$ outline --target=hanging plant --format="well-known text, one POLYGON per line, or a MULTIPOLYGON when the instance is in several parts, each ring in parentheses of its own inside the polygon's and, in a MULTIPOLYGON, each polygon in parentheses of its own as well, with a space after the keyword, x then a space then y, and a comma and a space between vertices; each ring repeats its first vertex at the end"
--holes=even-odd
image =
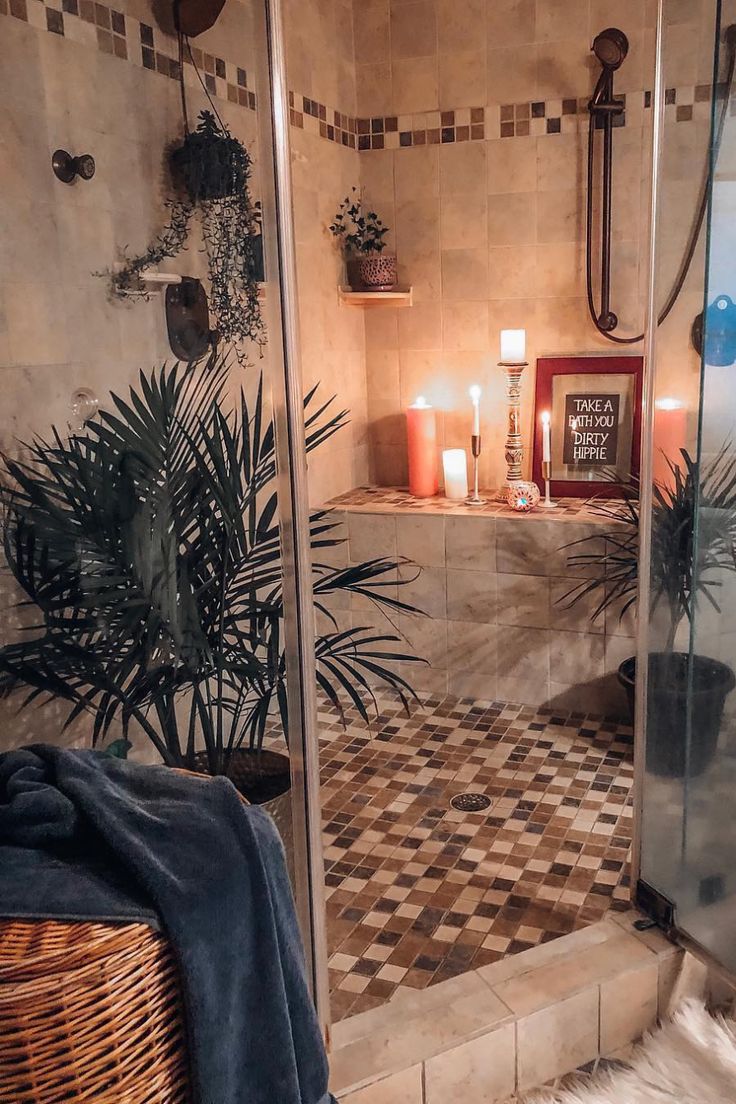
POLYGON ((167 201, 170 217, 168 224, 144 253, 129 260, 110 276, 112 295, 128 298, 131 294, 147 296, 140 278, 148 268, 177 255, 185 248, 192 218, 196 213, 200 218, 210 285, 210 303, 219 339, 235 345, 239 361, 244 362, 245 354, 236 347, 249 340, 262 347, 266 339, 259 298, 260 207, 252 201, 249 190, 252 162, 246 149, 211 111, 202 110, 196 130, 187 133, 182 143, 173 149, 169 159, 176 195, 167 201))

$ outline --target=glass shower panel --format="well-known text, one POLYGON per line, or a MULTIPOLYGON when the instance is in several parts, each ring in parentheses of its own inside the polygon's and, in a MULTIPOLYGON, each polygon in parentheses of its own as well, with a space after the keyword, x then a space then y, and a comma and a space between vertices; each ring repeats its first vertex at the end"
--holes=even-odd
POLYGON ((144 0, 47 4, 40 0, 0 4, 0 176, 0 363, 4 385, 0 432, 5 549, 0 620, 2 751, 34 740, 106 748, 133 758, 212 773, 227 773, 247 792, 240 764, 263 780, 267 751, 286 754, 285 776, 274 812, 287 845, 315 994, 321 985, 319 832, 310 848, 310 752, 315 727, 311 569, 307 560, 304 427, 295 331, 286 91, 278 0, 230 0, 224 5, 181 6, 200 23, 177 34, 173 3, 144 0), (30 694, 33 708, 18 708, 30 694))
POLYGON ((733 857, 736 834, 727 814, 736 780, 734 724, 736 565, 734 541, 736 510, 736 405, 731 374, 736 360, 734 225, 736 197, 736 120, 731 114, 735 41, 728 28, 734 16, 733 5, 707 2, 696 5, 683 21, 682 6, 664 0, 661 19, 663 116, 661 124, 654 280, 658 301, 692 240, 693 257, 680 298, 655 335, 652 484, 642 495, 644 552, 648 570, 642 595, 648 602, 646 694, 644 772, 642 791, 640 901, 660 910, 673 906, 675 924, 730 968, 736 968, 736 954, 730 934, 736 912, 733 857), (705 218, 697 224, 701 199, 705 218), (686 39, 698 49, 683 50, 686 39), (656 907, 649 888, 660 898, 656 907))

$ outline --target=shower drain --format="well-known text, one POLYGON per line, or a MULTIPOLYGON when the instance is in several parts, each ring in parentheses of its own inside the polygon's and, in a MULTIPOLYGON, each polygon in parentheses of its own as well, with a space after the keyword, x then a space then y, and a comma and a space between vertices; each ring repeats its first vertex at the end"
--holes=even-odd
POLYGON ((450 806, 457 811, 468 812, 477 812, 485 810, 491 806, 492 802, 488 796, 482 793, 476 792, 470 792, 457 795, 450 800, 450 806))

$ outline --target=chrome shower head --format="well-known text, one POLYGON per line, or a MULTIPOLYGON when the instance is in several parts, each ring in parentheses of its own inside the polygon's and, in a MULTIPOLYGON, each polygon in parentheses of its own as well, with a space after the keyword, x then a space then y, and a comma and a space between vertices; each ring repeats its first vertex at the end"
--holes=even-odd
POLYGON ((605 69, 614 70, 618 68, 627 56, 629 45, 626 35, 620 30, 616 28, 607 28, 598 34, 593 41, 592 50, 605 69))

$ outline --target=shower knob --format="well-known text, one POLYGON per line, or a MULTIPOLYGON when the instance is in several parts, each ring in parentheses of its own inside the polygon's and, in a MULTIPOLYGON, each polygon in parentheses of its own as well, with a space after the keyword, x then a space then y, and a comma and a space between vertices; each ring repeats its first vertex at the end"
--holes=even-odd
POLYGON ((90 180, 95 175, 96 165, 93 157, 89 154, 83 154, 77 157, 73 156, 65 150, 58 149, 52 155, 52 168, 58 179, 70 185, 78 175, 82 180, 90 180))

